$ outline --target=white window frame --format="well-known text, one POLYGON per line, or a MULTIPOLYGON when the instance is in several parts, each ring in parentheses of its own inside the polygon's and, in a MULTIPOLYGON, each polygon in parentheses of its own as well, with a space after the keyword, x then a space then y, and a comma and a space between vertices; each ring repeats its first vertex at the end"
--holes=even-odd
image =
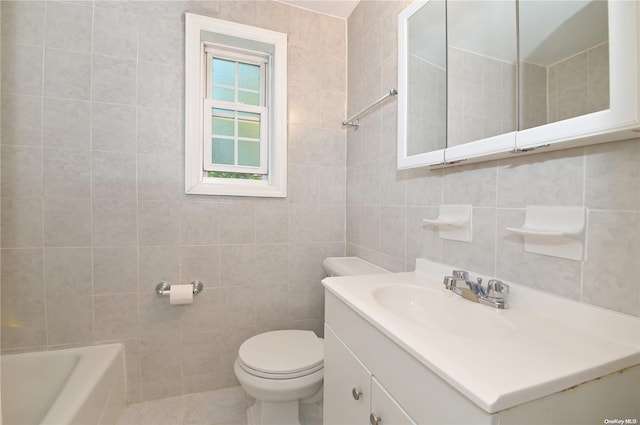
MULTIPOLYGON (((238 196, 277 197, 286 197, 287 187, 287 35, 277 32, 193 14, 186 13, 185 18, 186 27, 185 42, 185 193, 192 194, 238 196), (265 85, 267 91, 265 101, 264 119, 268 120, 265 157, 261 164, 265 165, 265 177, 261 180, 218 178, 208 177, 204 169, 206 150, 204 141, 207 133, 211 133, 210 108, 208 120, 205 113, 206 107, 211 105, 211 99, 205 99, 205 91, 207 87, 207 71, 206 54, 201 37, 202 31, 248 43, 247 46, 268 45, 271 49, 265 85)), ((248 173, 263 174, 248 167, 248 173)), ((228 46, 232 49, 241 50, 240 46, 228 46)), ((215 102, 218 108, 221 102, 215 102)), ((249 47, 245 50, 256 50, 249 47)), ((211 158, 209 145, 209 159, 211 158)), ((226 106, 236 105, 232 103, 226 106)))

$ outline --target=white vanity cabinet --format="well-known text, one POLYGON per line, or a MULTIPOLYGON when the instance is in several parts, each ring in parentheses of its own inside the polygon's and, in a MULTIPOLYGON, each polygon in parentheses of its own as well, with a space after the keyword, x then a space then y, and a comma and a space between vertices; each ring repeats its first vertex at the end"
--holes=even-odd
POLYGON ((324 425, 354 425, 371 423, 371 415, 381 418, 380 425, 432 425, 461 424, 488 425, 493 423, 492 417, 451 387, 408 353, 382 334, 369 323, 330 293, 326 291, 325 314, 324 418, 324 425), (353 389, 362 393, 356 401, 353 395, 353 389))
POLYGON ((405 425, 415 425, 415 423, 386 390, 382 386, 371 373, 352 353, 329 327, 325 324, 325 360, 324 393, 324 423, 334 425, 354 425, 371 423, 405 425))
MULTIPOLYGON (((449 424, 468 425, 553 425, 614 423, 609 421, 620 419, 627 424, 637 424, 640 419, 640 386, 640 365, 636 365, 566 389, 494 412, 488 412, 435 373, 408 351, 382 332, 368 320, 328 289, 325 298, 324 425, 375 425, 375 417, 380 418, 379 425, 445 425, 449 424)), ((492 362, 488 359, 477 358, 477 367, 500 367, 499 362, 492 362)))

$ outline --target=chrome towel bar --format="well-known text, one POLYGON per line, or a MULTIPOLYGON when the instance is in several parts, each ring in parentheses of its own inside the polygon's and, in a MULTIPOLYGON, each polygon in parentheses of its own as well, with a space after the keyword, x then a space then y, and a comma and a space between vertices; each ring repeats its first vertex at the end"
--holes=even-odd
POLYGON ((354 115, 350 118, 342 122, 342 126, 348 126, 359 127, 360 123, 358 118, 376 106, 390 97, 396 96, 398 93, 397 89, 391 89, 387 94, 380 98, 364 109, 354 115))

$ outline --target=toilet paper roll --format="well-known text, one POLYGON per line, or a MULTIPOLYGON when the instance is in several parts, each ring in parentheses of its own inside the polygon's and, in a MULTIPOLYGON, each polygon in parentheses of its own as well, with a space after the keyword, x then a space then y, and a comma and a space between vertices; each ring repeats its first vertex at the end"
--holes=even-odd
POLYGON ((193 285, 189 284, 172 284, 170 290, 170 305, 193 304, 193 285))

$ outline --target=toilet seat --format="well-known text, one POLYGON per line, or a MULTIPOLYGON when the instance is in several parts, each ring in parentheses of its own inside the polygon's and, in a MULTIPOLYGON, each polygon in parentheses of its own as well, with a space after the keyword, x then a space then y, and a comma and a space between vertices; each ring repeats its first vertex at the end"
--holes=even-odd
POLYGON ((324 348, 322 340, 311 331, 295 330, 280 330, 260 334, 248 339, 240 346, 238 355, 239 365, 242 369, 251 375, 268 379, 291 379, 309 375, 322 369, 324 360, 324 348))

